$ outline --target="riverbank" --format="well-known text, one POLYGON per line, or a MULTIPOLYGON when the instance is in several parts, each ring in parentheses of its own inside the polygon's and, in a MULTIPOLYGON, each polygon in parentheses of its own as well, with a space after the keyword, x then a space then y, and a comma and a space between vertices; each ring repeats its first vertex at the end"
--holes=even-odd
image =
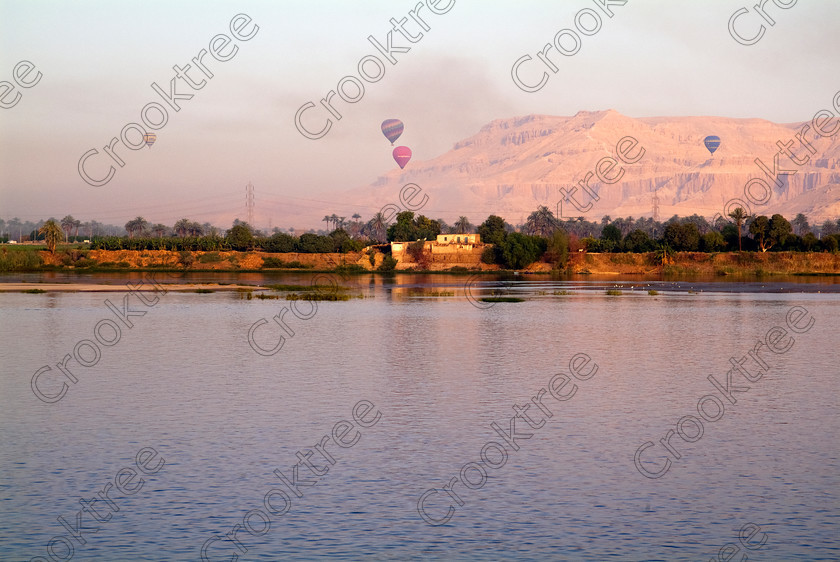
MULTIPOLYGON (((315 272, 319 271, 372 272, 378 269, 387 255, 379 250, 343 253, 280 253, 221 251, 214 252, 151 250, 91 250, 80 248, 59 249, 54 255, 35 246, 0 249, 0 272, 78 271, 102 272, 142 271, 147 270, 242 272, 291 271, 315 272)), ((566 273, 615 275, 710 276, 818 275, 840 275, 840 253, 796 252, 744 252, 716 253, 682 252, 669 254, 663 258, 662 253, 581 253, 571 253, 564 269, 566 273)), ((432 271, 436 273, 475 271, 492 272, 501 270, 497 265, 478 264, 474 267, 453 266, 449 263, 427 263, 423 269, 417 264, 404 260, 397 262, 396 271, 432 271)), ((547 273, 554 269, 550 263, 536 262, 521 271, 527 273, 547 273)))
MULTIPOLYGON (((49 292, 124 292, 128 289, 125 284, 62 283, 42 283, 0 283, 0 292, 44 293, 49 292)), ((165 283, 155 285, 138 283, 139 287, 130 289, 137 292, 199 292, 268 290, 268 287, 245 285, 224 285, 216 283, 185 283, 181 284, 165 283)))

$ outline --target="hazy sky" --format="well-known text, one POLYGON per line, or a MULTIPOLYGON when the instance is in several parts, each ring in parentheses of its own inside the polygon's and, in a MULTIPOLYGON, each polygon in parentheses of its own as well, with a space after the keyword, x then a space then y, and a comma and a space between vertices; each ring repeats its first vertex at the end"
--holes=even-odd
MULTIPOLYGON (((182 217, 228 226, 234 217, 245 218, 244 187, 250 180, 256 188, 256 226, 318 226, 321 216, 314 216, 336 192, 366 185, 394 167, 390 145, 378 129, 385 118, 401 118, 407 128, 397 143, 412 147, 414 161, 436 157, 493 119, 536 113, 559 115, 612 108, 632 117, 703 115, 757 117, 779 122, 805 121, 826 107, 840 87, 840 0, 829 0, 767 1, 764 9, 771 24, 751 8, 756 0, 629 0, 625 3, 608 0, 555 0, 538 1, 438 0, 436 15, 426 4, 415 14, 430 29, 426 30, 408 14, 421 1, 154 1, 0 0, 0 104, 15 106, 0 108, 0 218, 38 219, 72 214, 79 219, 121 224, 137 215, 170 225, 182 217), (515 85, 510 74, 515 62, 527 54, 533 58, 519 66, 522 81, 535 85, 546 68, 536 56, 563 29, 574 29, 581 41, 574 56, 559 55, 555 47, 545 55, 557 69, 538 92, 526 92, 515 85), (131 123, 140 124, 143 107, 158 139, 151 149, 130 150, 119 140, 112 150, 125 164, 117 166, 103 149, 131 123), (355 83, 365 87, 362 97, 351 104, 335 95, 331 103, 342 119, 331 116, 319 101, 342 82, 346 98, 360 97, 355 83), (302 125, 316 133, 332 118, 331 130, 316 141, 303 136, 295 126, 295 114, 309 101, 317 105, 303 112, 302 125), (753 45, 742 45, 730 36, 728 21, 740 8, 750 8, 734 22, 745 43, 764 27, 764 34, 753 45), (79 159, 94 148, 84 167, 91 179, 103 181, 111 165, 115 174, 105 185, 91 186, 79 176, 79 159), (290 203, 312 209, 312 216, 278 219, 290 203), (232 39, 215 39, 216 58, 207 53, 200 58, 204 71, 191 61, 221 33, 232 39), (371 35, 386 49, 389 30, 394 64, 367 39, 371 35), (36 70, 18 66, 18 80, 31 85, 24 89, 14 83, 14 67, 29 60, 36 70), (165 101, 175 78, 175 93, 193 98, 165 101), (234 22, 243 26, 229 29, 237 13, 251 17, 234 22), (358 62, 371 54, 362 68, 368 79, 361 79, 358 62), (175 64, 187 78, 176 78, 175 64)), ((138 144, 141 132, 129 125, 125 140, 138 144)), ((572 35, 560 36, 560 48, 574 49, 572 35)), ((367 218, 379 209, 359 210, 367 218)))

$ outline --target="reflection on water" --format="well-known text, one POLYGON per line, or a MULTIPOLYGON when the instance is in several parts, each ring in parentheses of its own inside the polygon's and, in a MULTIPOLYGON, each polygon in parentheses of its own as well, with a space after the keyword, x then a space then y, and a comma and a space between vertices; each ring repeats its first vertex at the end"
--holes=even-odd
MULTIPOLYGON (((293 304, 284 300, 245 300, 235 293, 167 293, 151 308, 131 300, 131 309, 144 310, 113 346, 100 345, 101 359, 92 367, 66 363, 78 382, 70 382, 56 365, 82 340, 96 341, 95 327, 105 318, 120 322, 103 302, 122 299, 122 293, 0 294, 0 433, 0 487, 4 497, 0 555, 12 559, 46 558, 51 538, 72 535, 56 518, 75 526, 77 512, 125 468, 137 467, 137 451, 151 446, 167 461, 133 496, 112 488, 109 497, 119 509, 105 522, 83 511, 84 543, 68 537, 78 560, 196 560, 210 538, 209 559, 375 559, 692 560, 713 558, 747 524, 757 525, 768 540, 753 557, 767 559, 837 559, 840 476, 838 433, 840 299, 834 278, 753 280, 745 283, 539 276, 492 276, 473 279, 478 296, 501 290, 527 299, 479 309, 465 297, 469 275, 355 275, 342 284, 356 285, 369 299, 318 303, 312 315, 284 314, 285 328, 271 319, 293 304), (644 478, 634 467, 634 452, 647 440, 658 444, 705 395, 717 392, 707 376, 725 381, 733 358, 743 357, 773 326, 785 326, 788 309, 803 306, 816 318, 813 329, 795 336, 790 351, 770 357, 767 374, 740 393, 718 421, 705 423, 703 438, 688 443, 676 435, 669 442, 680 455, 663 479, 644 478), (511 447, 490 423, 509 431, 510 418, 527 405, 538 430, 517 421, 519 449, 480 486, 453 485, 463 506, 443 490, 492 441, 511 447), (561 402, 543 395, 550 418, 533 401, 582 352, 600 367, 591 379, 579 382, 573 399, 561 402), (361 400, 370 400, 383 415, 351 448, 335 445, 334 428, 343 419, 354 423, 351 408, 361 400), (51 405, 33 396, 31 376, 43 365, 53 366, 43 383, 69 382, 66 396, 51 405), (271 356, 259 356, 248 344, 248 329, 262 318, 260 337, 286 338, 282 350, 271 356), (454 515, 446 525, 429 526, 417 511, 418 500, 429 489, 442 490, 426 505, 438 519, 453 505, 454 515), (266 526, 255 510, 268 513, 264 498, 270 490, 282 490, 292 502, 286 514, 278 491, 269 501, 277 509, 266 526), (299 464, 297 494, 274 471, 291 477, 300 457, 309 458, 320 477, 299 464), (312 448, 323 439, 333 463, 312 448)), ((200 274, 202 282, 309 284, 311 274, 200 274)), ((125 284, 125 275, 95 274, 57 278, 125 284)), ((53 543, 56 559, 67 554, 63 541, 53 543)), ((466 478, 478 483, 478 471, 467 469, 466 478)))

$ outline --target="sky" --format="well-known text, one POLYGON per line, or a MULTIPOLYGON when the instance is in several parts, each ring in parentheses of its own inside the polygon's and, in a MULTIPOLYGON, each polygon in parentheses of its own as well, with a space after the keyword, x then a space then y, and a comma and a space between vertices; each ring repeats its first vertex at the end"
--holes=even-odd
MULTIPOLYGON (((386 118, 401 118, 406 128, 398 143, 411 147, 414 162, 435 158, 492 120, 532 114, 568 115, 611 108, 631 117, 712 115, 789 123, 808 120, 820 109, 829 109, 840 86, 840 3, 836 0, 763 0, 766 19, 753 8, 756 0, 537 0, 513 3, 493 0, 429 0, 416 10, 421 0, 300 1, 0 0, 0 218, 34 220, 66 216, 121 225, 136 216, 170 225, 182 217, 227 228, 234 218, 246 219, 245 186, 251 181, 255 192, 255 227, 321 227, 322 210, 340 192, 369 185, 396 166, 379 124, 386 118), (563 29, 558 44, 568 56, 551 47, 544 55, 557 72, 542 63, 537 55, 563 29), (154 146, 129 149, 123 142, 140 146, 143 130, 158 135, 154 146), (320 103, 341 86, 347 101, 334 93, 330 102, 339 119, 320 103), (512 78, 514 63, 530 54, 518 68, 523 89, 512 78), (729 33, 730 18, 744 8, 733 24, 738 40, 729 33), (111 149, 122 166, 104 150, 117 138, 111 149), (548 81, 536 89, 544 70, 548 81)), ((360 210, 365 220, 380 209, 360 210)))

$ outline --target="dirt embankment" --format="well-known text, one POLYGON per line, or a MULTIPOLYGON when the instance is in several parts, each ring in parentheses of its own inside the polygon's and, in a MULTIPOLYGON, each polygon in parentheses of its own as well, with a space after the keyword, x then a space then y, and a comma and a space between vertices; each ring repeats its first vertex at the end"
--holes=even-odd
MULTIPOLYGON (((661 254, 643 254, 623 253, 611 254, 589 253, 574 253, 569 256, 568 270, 573 273, 612 274, 754 275, 803 273, 826 274, 840 274, 840 253, 770 252, 765 253, 739 252, 712 254, 683 252, 668 255, 663 263, 661 254)), ((330 270, 342 265, 356 265, 368 270, 375 270, 386 256, 380 251, 373 251, 374 264, 367 252, 352 252, 344 254, 238 252, 232 251, 198 252, 155 250, 136 251, 128 250, 91 250, 86 252, 75 251, 79 256, 58 252, 54 255, 44 251, 39 252, 45 264, 68 267, 161 268, 200 270, 255 270, 271 268, 330 270)), ((398 257, 397 270, 423 270, 444 271, 453 267, 475 270, 497 270, 500 266, 481 263, 478 252, 469 255, 457 256, 425 256, 417 263, 407 253, 398 257)), ((525 269, 530 272, 549 272, 552 264, 537 262, 525 269)))
MULTIPOLYGON (((360 252, 319 254, 311 253, 277 253, 222 251, 214 252, 154 250, 91 250, 81 259, 85 262, 77 265, 123 268, 164 268, 200 270, 253 270, 267 268, 298 268, 328 270, 341 265, 359 265, 368 269, 373 269, 368 255, 360 252)), ((46 265, 74 265, 65 263, 67 259, 58 253, 54 256, 45 251, 40 252, 46 265)), ((377 254, 376 266, 382 262, 382 254, 377 254)))
POLYGON ((755 252, 736 252, 711 254, 695 252, 681 252, 668 255, 664 263, 661 255, 624 253, 614 254, 581 253, 570 256, 569 269, 575 273, 624 274, 655 274, 660 273, 694 275, 751 275, 774 274, 815 273, 829 273, 840 274, 840 253, 770 252, 765 253, 755 252))

